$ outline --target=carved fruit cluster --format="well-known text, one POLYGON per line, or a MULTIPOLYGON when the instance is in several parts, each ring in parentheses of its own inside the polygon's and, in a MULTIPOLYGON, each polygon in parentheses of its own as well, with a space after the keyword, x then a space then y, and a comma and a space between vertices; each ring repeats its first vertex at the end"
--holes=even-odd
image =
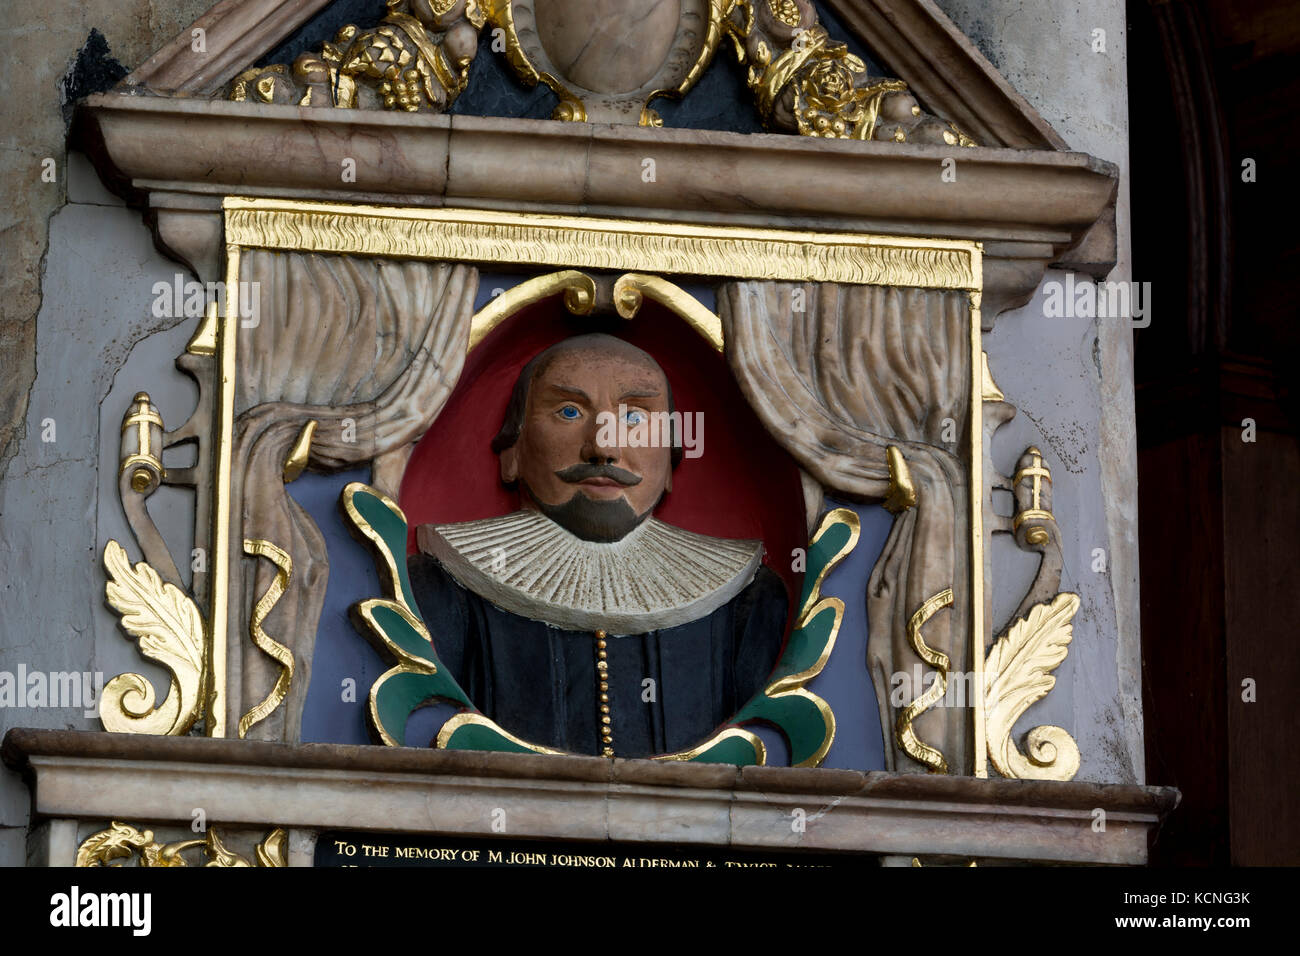
POLYGON ((467 86, 469 67, 477 52, 478 32, 485 20, 477 0, 388 0, 388 13, 377 27, 363 31, 355 25, 346 25, 318 52, 299 55, 290 69, 281 64, 247 70, 232 82, 229 99, 313 106, 442 112, 467 86))

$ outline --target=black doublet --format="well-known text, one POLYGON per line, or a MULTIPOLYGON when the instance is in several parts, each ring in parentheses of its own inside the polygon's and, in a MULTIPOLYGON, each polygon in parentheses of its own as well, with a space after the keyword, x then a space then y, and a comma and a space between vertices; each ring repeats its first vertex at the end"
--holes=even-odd
MULTIPOLYGON (((762 688, 776 663, 782 645, 787 611, 786 591, 776 573, 761 565, 750 583, 730 601, 697 621, 636 635, 610 635, 606 639, 612 750, 619 757, 644 757, 686 749, 700 743, 762 688)), ((440 660, 481 712, 521 739, 572 753, 601 755, 607 746, 602 743, 597 637, 593 632, 565 630, 506 611, 461 586, 432 555, 417 553, 408 559, 412 587, 440 660)))

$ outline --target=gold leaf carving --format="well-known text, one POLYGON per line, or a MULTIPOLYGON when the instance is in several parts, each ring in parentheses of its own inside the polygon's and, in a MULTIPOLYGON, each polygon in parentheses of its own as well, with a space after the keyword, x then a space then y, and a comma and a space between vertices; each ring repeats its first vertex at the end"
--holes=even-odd
POLYGON ((137 857, 140 867, 185 867, 190 865, 182 854, 186 851, 202 847, 207 858, 206 867, 285 867, 287 863, 285 854, 286 832, 278 827, 255 847, 256 864, 227 848, 215 829, 207 829, 203 839, 188 840, 165 844, 156 841, 151 830, 140 830, 130 825, 114 821, 109 828, 91 835, 78 846, 75 864, 78 868, 110 865, 114 861, 137 857))
POLYGON ((402 209, 232 198, 225 200, 227 241, 239 245, 321 252, 473 262, 519 262, 558 267, 798 281, 819 281, 945 289, 969 289, 978 285, 978 255, 968 242, 761 229, 715 227, 461 209, 402 209))
POLYGON ((142 675, 131 673, 116 676, 105 686, 100 705, 100 719, 109 732, 178 735, 188 732, 198 715, 201 692, 205 635, 203 618, 193 600, 175 585, 163 582, 157 572, 144 561, 132 567, 123 547, 111 539, 105 549, 103 560, 109 580, 106 586, 107 603, 119 614, 121 627, 137 641, 142 654, 164 665, 172 674, 170 690, 160 706, 155 709, 154 687, 142 675))
POLYGON ((870 76, 864 61, 831 37, 810 3, 804 10, 793 0, 768 0, 759 8, 757 0, 728 0, 723 26, 742 64, 748 67, 747 82, 766 128, 814 137, 975 146, 974 140, 949 123, 923 111, 904 81, 870 76))
POLYGON ((287 854, 286 850, 287 834, 283 829, 277 828, 261 843, 255 847, 258 867, 279 868, 287 866, 287 854))
POLYGON ((1065 660, 1072 637, 1072 619, 1079 607, 1079 597, 1064 591, 1048 603, 1035 605, 1025 617, 1015 622, 990 650, 986 665, 986 733, 990 758, 996 770, 1006 778, 1069 780, 1079 771, 1080 755, 1076 742, 1064 729, 1051 725, 1039 726, 1028 732, 1026 752, 1022 754, 1012 739, 1012 727, 1028 707, 1045 696, 1053 688, 1056 679, 1051 672, 1065 660))
POLYGON ((207 851, 211 861, 204 865, 219 867, 251 867, 252 865, 246 858, 227 849, 214 828, 207 832, 207 851))
POLYGON ((78 848, 75 865, 79 867, 106 865, 114 860, 127 858, 154 842, 152 831, 140 831, 128 825, 113 821, 108 829, 98 832, 85 839, 78 848))

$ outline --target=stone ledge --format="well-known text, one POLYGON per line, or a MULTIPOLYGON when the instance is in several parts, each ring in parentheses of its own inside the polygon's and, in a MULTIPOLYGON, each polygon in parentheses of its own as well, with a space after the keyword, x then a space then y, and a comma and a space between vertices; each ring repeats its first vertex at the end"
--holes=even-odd
POLYGON ((4 763, 23 774, 32 790, 34 817, 103 821, 122 818, 157 825, 189 822, 194 807, 201 807, 213 823, 490 836, 494 809, 506 810, 510 836, 719 846, 743 849, 786 849, 964 857, 992 860, 1117 864, 1145 864, 1149 837, 1180 798, 1171 788, 752 767, 359 746, 131 736, 65 731, 13 729, 0 747, 4 763), (800 833, 790 826, 795 810, 803 810, 807 827, 800 833), (1106 830, 1093 831, 1095 809, 1106 810, 1106 830))
POLYGON ((916 235, 918 226, 945 226, 954 238, 1019 238, 1068 242, 1079 239, 1108 206, 1119 173, 1115 166, 1082 153, 1053 150, 948 147, 684 129, 658 129, 538 120, 329 109, 106 93, 90 96, 79 110, 78 132, 115 166, 117 189, 148 191, 165 182, 215 194, 291 196, 295 191, 318 200, 428 205, 435 197, 453 205, 465 200, 498 201, 515 210, 528 201, 593 212, 604 208, 662 210, 756 215, 774 227, 773 217, 809 217, 823 223, 874 223, 874 230, 916 235), (339 173, 345 156, 357 160, 357 182, 344 184, 339 173), (941 181, 941 162, 950 156, 957 160, 956 181, 941 181), (641 159, 656 158, 655 181, 643 181, 641 159), (541 175, 520 177, 525 166, 541 175))
POLYGON ((988 318, 1028 300, 1049 264, 1060 260, 1100 279, 1114 266, 1116 244, 1112 210, 1118 184, 1118 168, 1086 154, 1046 149, 956 148, 910 144, 827 140, 785 135, 611 126, 534 120, 324 109, 110 93, 91 96, 79 109, 75 138, 95 162, 107 184, 132 202, 155 209, 208 203, 214 212, 225 195, 426 207, 446 206, 764 227, 966 239, 986 242, 984 302, 988 318), (343 160, 356 162, 356 182, 342 182, 343 160), (645 159, 655 160, 654 182, 642 180, 645 159), (956 181, 945 181, 943 162, 954 158, 956 181))

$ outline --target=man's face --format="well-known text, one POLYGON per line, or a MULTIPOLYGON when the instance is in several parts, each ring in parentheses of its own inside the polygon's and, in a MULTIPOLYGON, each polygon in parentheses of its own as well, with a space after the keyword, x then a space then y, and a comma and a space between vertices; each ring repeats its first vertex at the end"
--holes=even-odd
POLYGON ((671 485, 671 446, 651 428, 652 414, 668 412, 668 387, 661 369, 643 357, 612 350, 583 349, 559 354, 531 381, 523 426, 517 443, 501 453, 501 473, 506 482, 520 481, 523 507, 542 511, 576 535, 591 540, 618 540, 651 511, 671 485), (620 410, 623 414, 623 427, 617 427, 620 410))

